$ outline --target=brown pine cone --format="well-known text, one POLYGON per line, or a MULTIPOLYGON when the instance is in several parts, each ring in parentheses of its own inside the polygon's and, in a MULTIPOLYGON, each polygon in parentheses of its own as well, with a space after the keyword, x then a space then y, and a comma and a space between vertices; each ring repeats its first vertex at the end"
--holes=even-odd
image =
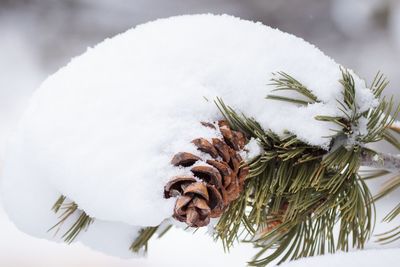
MULTIPOLYGON (((233 200, 237 199, 243 189, 245 179, 248 174, 249 170, 247 166, 243 166, 243 161, 239 153, 244 147, 247 141, 244 134, 237 131, 233 131, 225 121, 219 121, 218 126, 223 138, 214 138, 210 141, 203 138, 197 138, 191 142, 198 148, 198 150, 210 155, 212 159, 203 159, 199 156, 184 152, 177 153, 173 158, 171 162, 174 166, 188 167, 192 166, 197 162, 205 162, 205 165, 198 164, 191 168, 192 176, 178 176, 173 178, 165 187, 164 193, 166 198, 177 197, 173 217, 181 222, 185 222, 192 227, 199 227, 206 226, 209 222, 211 218, 216 218, 221 216, 223 212, 233 200)), ((202 122, 202 126, 216 128, 214 124, 202 122)))

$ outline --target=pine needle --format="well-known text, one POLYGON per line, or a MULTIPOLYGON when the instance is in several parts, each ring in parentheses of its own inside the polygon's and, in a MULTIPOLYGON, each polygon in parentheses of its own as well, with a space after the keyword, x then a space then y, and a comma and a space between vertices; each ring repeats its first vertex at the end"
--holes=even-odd
POLYGON ((306 98, 308 100, 303 100, 285 97, 284 96, 268 95, 267 99, 286 101, 303 105, 311 104, 315 103, 319 101, 315 95, 305 86, 293 77, 288 74, 284 72, 276 72, 278 73, 273 73, 274 77, 269 85, 276 87, 273 91, 293 91, 298 93, 306 98))
POLYGON ((145 227, 140 230, 138 235, 132 244, 130 248, 131 252, 137 253, 141 251, 142 249, 146 254, 148 250, 148 245, 149 241, 153 238, 156 233, 158 232, 158 238, 162 238, 171 228, 172 230, 172 225, 168 225, 162 224, 161 225, 154 227, 145 227))
MULTIPOLYGON (((394 242, 400 239, 400 226, 398 226, 393 229, 384 233, 377 235, 380 238, 376 241, 382 244, 380 245, 386 245, 394 242)), ((396 208, 399 209, 400 209, 400 207, 396 208)))
POLYGON ((60 196, 55 203, 52 208, 52 209, 56 214, 61 212, 59 218, 59 222, 49 229, 48 231, 56 230, 55 234, 56 236, 65 222, 74 215, 78 215, 77 220, 73 224, 62 236, 65 242, 69 244, 73 242, 78 235, 83 231, 86 231, 91 224, 93 223, 94 219, 89 216, 83 211, 79 209, 77 203, 71 202, 65 203, 67 197, 63 196, 60 196))
MULTIPOLYGON (((396 175, 388 180, 378 194, 374 196, 374 200, 377 201, 389 195, 400 188, 400 172, 396 175)), ((400 239, 400 226, 398 226, 393 229, 385 233, 379 234, 377 235, 378 239, 377 242, 381 243, 382 245, 391 243, 400 239)), ((384 139, 395 147, 400 151, 400 141, 395 134, 400 134, 400 130, 397 126, 389 125, 384 133, 384 139)), ((383 222, 391 222, 400 215, 400 203, 395 207, 384 217, 383 222)))
POLYGON ((158 229, 158 227, 146 227, 148 228, 143 228, 139 231, 139 235, 132 244, 130 248, 131 251, 135 253, 137 253, 142 249, 144 249, 144 252, 147 253, 148 249, 148 243, 149 241, 157 231, 158 229))

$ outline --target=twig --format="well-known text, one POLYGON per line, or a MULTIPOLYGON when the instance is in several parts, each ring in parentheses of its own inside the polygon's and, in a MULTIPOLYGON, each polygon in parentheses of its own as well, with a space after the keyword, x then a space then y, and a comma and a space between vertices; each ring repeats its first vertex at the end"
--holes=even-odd
POLYGON ((400 172, 400 155, 395 155, 383 153, 377 153, 375 154, 367 152, 363 152, 361 158, 361 165, 365 167, 370 167, 380 169, 384 169, 393 172, 400 172))

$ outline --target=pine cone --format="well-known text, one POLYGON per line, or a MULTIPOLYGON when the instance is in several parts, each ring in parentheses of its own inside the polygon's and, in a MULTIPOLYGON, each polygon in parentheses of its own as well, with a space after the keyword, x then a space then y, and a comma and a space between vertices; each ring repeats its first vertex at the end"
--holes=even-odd
MULTIPOLYGON (((243 189, 245 179, 249 171, 248 167, 242 165, 243 161, 239 153, 244 147, 247 141, 245 135, 240 132, 232 130, 229 126, 226 121, 218 121, 218 126, 223 138, 214 138, 210 141, 203 138, 199 138, 192 141, 198 150, 210 155, 212 159, 203 159, 199 156, 184 152, 177 153, 173 158, 171 162, 174 166, 189 167, 193 166, 191 169, 193 176, 178 176, 173 178, 165 187, 164 194, 166 198, 177 197, 173 217, 179 221, 185 222, 192 227, 200 227, 208 225, 210 218, 219 218, 232 201, 237 199, 243 189), (199 164, 193 165, 197 162, 204 162, 204 165, 199 164)), ((216 128, 214 124, 202 122, 202 126, 216 128)))

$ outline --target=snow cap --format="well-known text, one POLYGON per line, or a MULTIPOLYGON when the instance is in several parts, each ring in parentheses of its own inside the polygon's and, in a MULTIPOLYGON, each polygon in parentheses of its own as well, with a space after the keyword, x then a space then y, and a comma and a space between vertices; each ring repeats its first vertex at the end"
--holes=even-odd
MULTIPOLYGON (((264 128, 282 134, 287 129, 309 144, 326 147, 330 140, 324 136, 331 135, 331 124, 313 119, 318 115, 338 115, 336 99, 341 97, 342 87, 338 81, 341 77, 340 66, 314 46, 299 38, 261 24, 229 16, 208 14, 173 17, 144 24, 103 42, 76 58, 47 79, 34 94, 22 120, 18 133, 10 144, 4 170, 1 188, 6 210, 19 228, 33 235, 53 239, 54 233, 45 232, 58 220, 50 209, 61 193, 74 201, 88 214, 100 222, 84 236, 84 242, 115 255, 120 255, 106 246, 108 238, 93 238, 93 231, 105 232, 118 227, 117 235, 133 239, 139 226, 156 226, 173 213, 174 199, 163 199, 163 187, 170 178, 183 171, 169 163, 173 155, 181 151, 196 151, 191 142, 194 138, 215 136, 215 131, 200 126, 199 121, 216 121, 222 117, 213 101, 219 97, 236 110, 256 119, 264 128), (274 87, 268 86, 273 72, 280 71, 290 74, 310 89, 323 102, 303 107, 265 99, 274 87)), ((370 107, 374 97, 360 78, 354 77, 361 108, 370 107)), ((124 256, 130 244, 125 238, 119 238, 124 256)))

